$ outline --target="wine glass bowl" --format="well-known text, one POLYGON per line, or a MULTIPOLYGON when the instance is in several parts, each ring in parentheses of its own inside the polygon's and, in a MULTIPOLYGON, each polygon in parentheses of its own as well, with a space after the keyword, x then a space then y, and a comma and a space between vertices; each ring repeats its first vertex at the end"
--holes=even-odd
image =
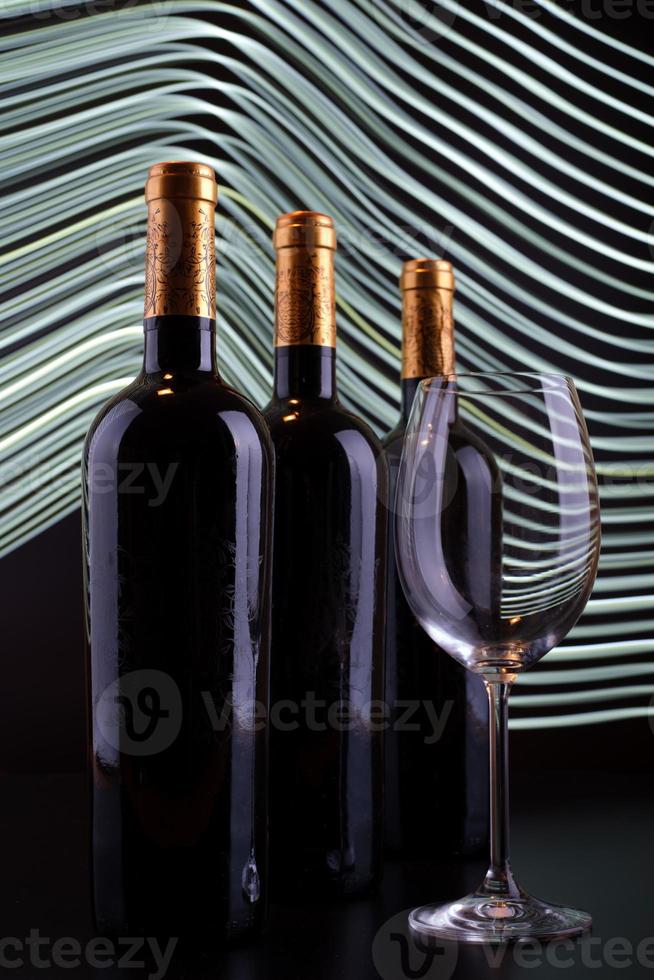
POLYGON ((477 942, 575 935, 590 926, 590 915, 531 899, 514 880, 508 853, 508 696, 515 679, 561 642, 583 612, 594 584, 600 552, 599 496, 590 442, 574 382, 554 374, 479 374, 440 377, 421 382, 416 395, 404 443, 395 503, 397 564, 406 598, 420 624, 439 647, 485 680, 490 706, 491 794, 491 857, 489 870, 478 891, 460 901, 416 910, 409 919, 412 930, 424 939, 438 937, 477 942))
POLYGON ((595 577, 600 544, 598 491, 588 436, 573 381, 554 375, 497 375, 441 377, 421 382, 407 431, 396 499, 396 527, 399 574, 409 602, 419 622, 437 644, 470 669, 484 675, 517 674, 532 666, 567 635, 586 605, 595 577))

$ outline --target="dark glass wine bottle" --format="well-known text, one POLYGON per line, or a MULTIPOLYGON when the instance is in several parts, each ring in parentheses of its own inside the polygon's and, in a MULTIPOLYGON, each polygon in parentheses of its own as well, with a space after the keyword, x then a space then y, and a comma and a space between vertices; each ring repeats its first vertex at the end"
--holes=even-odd
POLYGON ((312 212, 295 212, 279 219, 275 234, 277 262, 274 395, 265 413, 275 445, 277 466, 273 592, 271 757, 271 877, 273 890, 316 897, 361 892, 375 883, 380 875, 382 843, 383 720, 379 712, 383 691, 383 615, 385 573, 387 472, 379 441, 367 425, 344 408, 337 396, 335 362, 336 329, 334 280, 335 230, 331 218, 312 212))
POLYGON ((218 189, 212 168, 197 163, 164 163, 151 168, 146 187, 148 218, 145 297, 145 355, 141 374, 102 409, 90 429, 85 446, 83 479, 87 621, 92 718, 93 886, 96 923, 101 934, 172 936, 209 946, 226 938, 245 937, 263 925, 267 878, 267 734, 274 453, 267 427, 256 407, 222 381, 216 365, 214 216, 218 189))
MULTIPOLYGON (((487 769, 488 765, 487 700, 483 683, 436 646, 413 616, 404 596, 395 565, 393 514, 389 526, 389 562, 386 629, 386 700, 392 708, 392 723, 387 733, 385 765, 386 805, 385 841, 388 852, 407 857, 437 858, 456 853, 471 854, 485 850, 488 837, 487 769)), ((403 302, 403 361, 401 387, 401 415, 398 423, 383 441, 389 466, 391 487, 389 500, 393 503, 402 447, 413 399, 421 379, 455 373, 455 352, 453 316, 454 276, 450 262, 422 259, 405 262, 401 279, 403 302)), ((447 483, 456 489, 452 507, 467 507, 474 502, 474 480, 466 478, 466 446, 477 452, 464 425, 459 423, 454 437, 447 483)))

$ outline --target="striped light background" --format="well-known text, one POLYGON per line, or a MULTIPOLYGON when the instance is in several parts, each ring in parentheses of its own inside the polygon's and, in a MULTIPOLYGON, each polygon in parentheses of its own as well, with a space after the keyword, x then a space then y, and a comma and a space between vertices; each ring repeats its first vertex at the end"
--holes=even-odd
POLYGON ((121 9, 38 0, 4 0, 0 69, 0 138, 3 294, 0 321, 0 556, 5 555, 79 507, 78 460, 84 433, 99 405, 136 373, 140 363, 144 176, 149 163, 168 158, 200 157, 216 167, 221 181, 219 354, 224 375, 263 404, 270 389, 273 255, 268 242, 275 214, 296 207, 323 209, 336 216, 343 246, 339 260, 340 380, 342 394, 382 432, 396 417, 400 306, 395 283, 403 257, 445 253, 457 265, 459 370, 545 370, 571 374, 579 381, 603 486, 604 550, 597 588, 585 616, 563 646, 524 679, 515 697, 514 728, 568 726, 647 716, 654 689, 654 361, 653 204, 654 57, 617 39, 609 23, 574 18, 568 6, 540 0, 531 11, 495 0, 467 9, 450 0, 332 0, 328 3, 249 0, 234 4, 195 0, 165 0, 121 9))

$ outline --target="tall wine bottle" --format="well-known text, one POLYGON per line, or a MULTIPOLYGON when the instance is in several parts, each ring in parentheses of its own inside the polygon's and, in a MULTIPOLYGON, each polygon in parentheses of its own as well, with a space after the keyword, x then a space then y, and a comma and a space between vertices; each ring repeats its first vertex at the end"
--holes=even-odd
POLYGON ((101 934, 169 935, 205 944, 258 931, 264 915, 267 875, 267 732, 264 721, 268 698, 274 452, 267 428, 257 408, 222 381, 216 365, 214 215, 218 189, 212 168, 196 163, 163 163, 151 168, 146 186, 148 208, 143 367, 137 379, 105 405, 91 426, 85 445, 83 482, 87 619, 92 717, 93 887, 96 922, 101 934))
MULTIPOLYGON (((393 518, 391 514, 389 537, 389 562, 386 629, 386 699, 392 710, 392 723, 387 731, 385 765, 386 799, 385 841, 388 852, 408 857, 438 857, 456 853, 472 854, 485 848, 488 836, 487 763, 487 701, 483 683, 437 647, 413 616, 404 596, 395 565, 393 518)), ((442 260, 418 259, 405 263, 400 283, 403 301, 403 358, 401 388, 401 415, 397 425, 383 440, 390 471, 391 491, 389 499, 393 503, 403 442, 413 399, 421 379, 455 373, 453 302, 455 283, 451 263, 442 260)), ((466 507, 475 500, 473 480, 465 478, 466 454, 457 452, 471 443, 465 427, 459 422, 451 464, 459 473, 447 473, 458 496, 456 503, 466 507)))
POLYGON ((273 890, 313 896, 361 892, 374 884, 380 875, 382 843, 383 728, 377 703, 383 698, 383 631, 385 578, 387 470, 380 443, 369 427, 340 404, 336 384, 336 331, 334 274, 336 232, 331 218, 312 212, 296 212, 279 218, 274 236, 277 258, 274 395, 265 412, 275 446, 277 467, 273 591, 271 757, 271 873, 273 890))

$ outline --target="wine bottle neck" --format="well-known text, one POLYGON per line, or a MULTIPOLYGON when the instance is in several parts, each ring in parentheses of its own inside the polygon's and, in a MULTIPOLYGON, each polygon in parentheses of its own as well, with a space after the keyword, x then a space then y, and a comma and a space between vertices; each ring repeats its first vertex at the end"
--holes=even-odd
POLYGON ((275 354, 274 391, 277 398, 281 400, 293 398, 323 399, 335 402, 337 396, 336 383, 336 361, 335 348, 308 344, 276 347, 275 354))
POLYGON ((215 320, 216 313, 215 218, 215 206, 210 200, 185 197, 175 198, 160 197, 148 200, 148 219, 146 253, 144 318, 187 317, 215 320))
POLYGON ((299 346, 312 345, 334 348, 336 344, 336 322, 334 249, 323 246, 313 247, 302 245, 279 247, 277 253, 275 302, 275 347, 299 346))
POLYGON ((408 422, 414 398, 422 378, 404 378, 401 382, 401 416, 403 421, 408 422))
POLYGON ((334 266, 335 242, 333 227, 313 226, 312 221, 330 221, 323 216, 295 213, 286 217, 291 223, 299 216, 310 223, 293 228, 278 227, 276 234, 277 259, 275 309, 275 395, 278 399, 301 398, 336 400, 335 350, 336 331, 334 266))
POLYGON ((453 307, 453 290, 430 286, 422 288, 411 288, 403 290, 403 357, 402 380, 416 380, 455 373, 455 353, 453 307))
POLYGON ((204 373, 217 376, 215 323, 212 319, 194 316, 164 316, 147 318, 144 322, 145 337, 144 372, 149 375, 164 374, 185 374, 204 373))
POLYGON ((144 328, 145 332, 144 370, 146 374, 217 374, 215 343, 216 291, 215 278, 215 211, 217 189, 212 169, 202 164, 170 162, 151 168, 146 188, 148 216, 145 274, 144 328))

